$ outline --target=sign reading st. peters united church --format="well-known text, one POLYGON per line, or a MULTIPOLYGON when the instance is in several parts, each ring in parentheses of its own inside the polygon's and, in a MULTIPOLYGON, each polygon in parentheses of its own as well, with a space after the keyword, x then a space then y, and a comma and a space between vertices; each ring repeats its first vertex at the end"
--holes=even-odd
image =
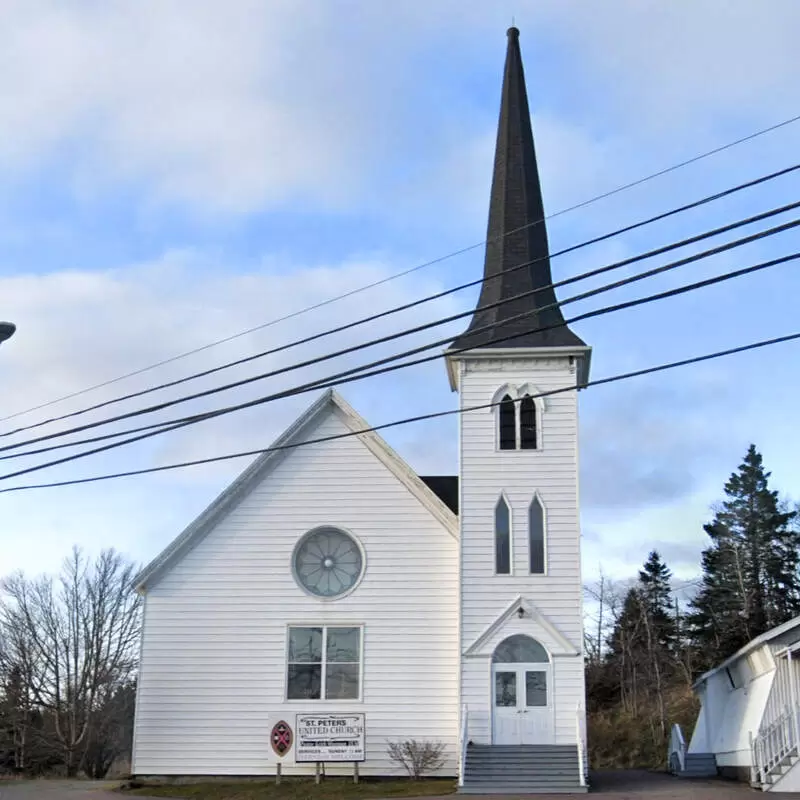
POLYGON ((363 713, 353 714, 297 715, 295 730, 296 740, 295 761, 300 762, 352 762, 365 760, 365 718, 363 713))

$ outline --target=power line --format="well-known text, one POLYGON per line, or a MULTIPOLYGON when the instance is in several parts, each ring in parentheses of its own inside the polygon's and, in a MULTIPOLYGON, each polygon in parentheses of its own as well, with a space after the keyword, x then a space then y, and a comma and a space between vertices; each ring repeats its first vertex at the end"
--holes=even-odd
MULTIPOLYGON (((116 383, 231 341, 321 308, 458 256, 465 254, 486 244, 486 239, 387 277, 280 317, 138 369, 0 418, 0 422, 15 418, 116 383)), ((799 114, 782 121, 642 177, 558 211, 503 234, 505 236, 585 207, 660 177, 797 122, 800 118, 799 114)))
MULTIPOLYGON (((31 424, 19 427, 0 434, 0 438, 6 437, 85 414, 108 406, 172 387, 272 355, 363 325, 444 297, 541 262, 549 257, 544 256, 506 269, 495 275, 470 281, 422 298, 279 346, 174 380, 166 382, 31 424)), ((787 175, 800 169, 800 163, 768 174, 628 225, 571 246, 552 254, 550 259, 562 256, 715 201, 753 187, 787 175)), ((798 207, 800 203, 793 203, 701 234, 651 252, 655 255, 702 240, 798 207)), ((592 271, 539 288, 544 289, 563 286, 600 273, 592 271)))
MULTIPOLYGON (((466 311, 363 343, 274 370, 190 395, 68 429, 0 447, 2 452, 58 438, 167 408, 182 403, 208 396, 299 369, 419 332, 472 315, 474 311, 466 311)), ((679 260, 571 297, 563 301, 547 305, 536 311, 541 312, 556 307, 563 306, 726 251, 785 231, 800 225, 800 220, 794 220, 679 260)), ((453 337, 448 336, 433 342, 337 374, 322 380, 333 380, 449 343, 453 337)), ((594 275, 651 257, 655 250, 591 271, 582 277, 594 275)), ((483 310, 497 307, 538 293, 541 289, 537 288, 505 299, 484 305, 483 310)), ((205 412, 178 420, 201 421, 214 416, 217 412, 205 412)), ((164 421, 133 430, 141 430, 172 425, 175 421, 164 421)), ((473 329, 472 335, 492 330, 493 323, 473 329)), ((528 318, 530 311, 507 318, 506 322, 528 318)), ((539 330, 546 330, 561 327, 560 323, 539 330)), ((125 435, 134 431, 128 430, 111 436, 125 435)), ((316 382, 305 386, 317 386, 316 382)), ((76 446, 74 442, 64 446, 76 446)), ((284 393, 277 396, 288 396, 284 393)))
MULTIPOLYGON (((275 445, 265 448, 141 469, 48 483, 24 485, 0 489, 0 493, 4 493, 34 489, 51 488, 91 483, 125 477, 129 477, 212 463, 288 450, 366 434, 414 423, 470 412, 490 409, 508 401, 503 400, 491 403, 419 415, 362 429, 283 445, 275 445)), ((599 386, 707 361, 794 340, 800 339, 800 332, 695 357, 591 381, 586 383, 585 388, 599 386)), ((535 399, 578 390, 578 384, 530 395, 535 399)), ((518 402, 522 398, 514 398, 511 402, 518 402)))
MULTIPOLYGON (((382 374, 473 349, 467 347, 421 359, 354 375, 345 380, 337 379, 312 382, 306 385, 193 417, 185 418, 161 424, 170 426, 147 432, 131 438, 23 469, 0 476, 1 481, 76 460, 130 444, 219 416, 316 389, 332 388, 336 385, 382 374)), ((688 285, 585 313, 569 320, 565 324, 671 297, 758 271, 800 258, 800 251, 793 254, 716 276, 688 285)), ((151 425, 136 429, 98 438, 104 439, 155 427, 151 425)), ((493 340, 493 344, 516 338, 527 333, 523 332, 493 340)), ((74 442, 63 446, 76 446, 85 442, 74 442)), ((33 455, 29 452, 20 455, 33 455)), ((800 225, 799 219, 794 225, 800 225)))

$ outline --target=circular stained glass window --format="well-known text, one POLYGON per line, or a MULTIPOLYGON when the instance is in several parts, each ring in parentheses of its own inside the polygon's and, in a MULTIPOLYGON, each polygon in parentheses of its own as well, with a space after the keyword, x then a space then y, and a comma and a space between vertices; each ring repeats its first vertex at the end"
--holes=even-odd
POLYGON ((293 567, 297 580, 304 589, 316 596, 326 598, 334 598, 346 593, 354 587, 360 578, 363 568, 363 558, 361 550, 354 538, 339 529, 326 527, 311 531, 301 539, 295 551, 293 567))

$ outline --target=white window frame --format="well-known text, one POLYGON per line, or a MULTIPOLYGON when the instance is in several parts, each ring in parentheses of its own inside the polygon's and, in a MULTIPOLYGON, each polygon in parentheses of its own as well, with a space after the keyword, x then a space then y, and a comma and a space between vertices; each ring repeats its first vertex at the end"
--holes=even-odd
MULTIPOLYGON (((364 623, 337 622, 333 623, 305 622, 286 623, 284 657, 284 701, 288 703, 329 703, 333 704, 362 703, 364 690, 363 686, 364 676, 364 623), (328 628, 354 628, 359 630, 358 694, 357 698, 326 698, 327 636, 328 628), (303 662, 315 664, 320 663, 321 671, 320 698, 289 698, 288 694, 289 682, 289 669, 290 663, 302 663, 300 662, 289 662, 289 651, 291 630, 297 628, 322 628, 322 662, 303 662)), ((343 663, 355 663, 353 662, 339 662, 343 663)))

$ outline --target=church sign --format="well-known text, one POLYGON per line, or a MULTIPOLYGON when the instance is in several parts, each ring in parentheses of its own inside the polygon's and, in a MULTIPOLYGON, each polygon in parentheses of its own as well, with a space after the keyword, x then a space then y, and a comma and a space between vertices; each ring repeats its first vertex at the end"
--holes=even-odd
POLYGON ((353 762, 365 760, 365 715, 361 713, 353 714, 297 715, 295 729, 295 761, 300 762, 353 762))

